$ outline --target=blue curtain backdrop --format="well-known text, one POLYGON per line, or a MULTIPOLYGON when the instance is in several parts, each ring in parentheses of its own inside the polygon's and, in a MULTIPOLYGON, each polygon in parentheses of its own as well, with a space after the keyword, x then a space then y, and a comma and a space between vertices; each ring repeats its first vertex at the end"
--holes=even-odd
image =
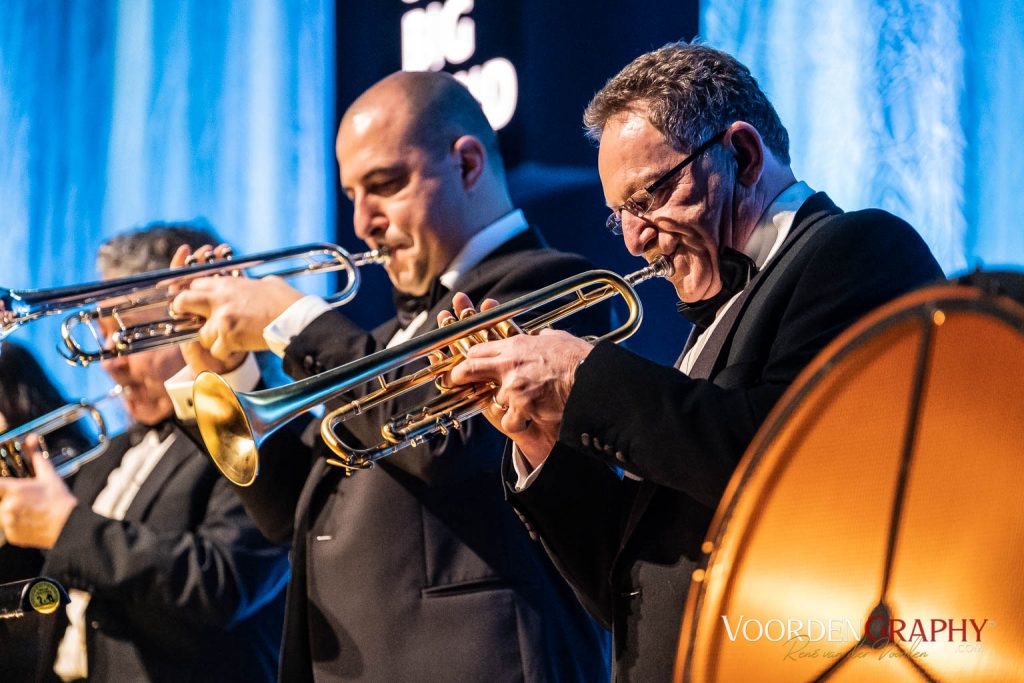
POLYGON ((948 274, 980 264, 1024 264, 1024 194, 1019 187, 1017 143, 1024 138, 1024 90, 1018 80, 1024 58, 1024 0, 967 1, 947 0, 834 0, 810 3, 800 0, 702 0, 700 33, 709 44, 734 54, 751 69, 776 106, 791 135, 794 171, 817 189, 825 190, 844 208, 880 207, 902 216, 922 232, 948 274))
MULTIPOLYGON (((334 3, 330 0, 77 0, 4 0, 0 5, 0 224, 4 240, 0 255, 0 285, 10 288, 51 287, 95 279, 94 256, 97 245, 108 235, 155 220, 203 218, 242 253, 334 238, 336 188, 333 154, 334 88, 334 3)), ((10 338, 32 346, 72 396, 97 396, 108 384, 98 369, 71 368, 57 357, 55 325, 38 323, 19 330, 10 338)))

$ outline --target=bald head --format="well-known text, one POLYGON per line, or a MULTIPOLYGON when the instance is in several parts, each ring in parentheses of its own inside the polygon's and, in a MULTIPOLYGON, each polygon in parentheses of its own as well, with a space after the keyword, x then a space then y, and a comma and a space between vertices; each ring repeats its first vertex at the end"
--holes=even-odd
POLYGON ((479 104, 462 84, 449 74, 442 72, 396 72, 377 82, 356 99, 343 115, 341 127, 356 126, 357 131, 362 117, 371 118, 375 112, 384 111, 403 136, 402 142, 437 155, 448 153, 452 142, 464 135, 472 135, 481 141, 487 153, 492 171, 503 178, 504 170, 497 138, 479 104))
POLYGON ((359 97, 343 115, 336 146, 342 190, 352 204, 355 235, 374 248, 385 247, 392 253, 386 269, 397 290, 422 295, 476 233, 513 210, 495 135, 479 106, 465 87, 448 74, 399 72, 381 80, 359 97))

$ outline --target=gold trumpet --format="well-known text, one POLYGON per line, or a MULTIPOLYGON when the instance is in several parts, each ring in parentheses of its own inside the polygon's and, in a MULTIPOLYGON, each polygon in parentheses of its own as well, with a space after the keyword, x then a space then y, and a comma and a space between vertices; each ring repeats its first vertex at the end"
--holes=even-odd
POLYGON ((94 429, 88 431, 96 432, 96 444, 82 453, 66 450, 47 454, 59 476, 65 478, 77 472, 80 467, 103 454, 108 447, 109 441, 105 422, 99 408, 104 403, 119 397, 124 389, 120 386, 116 386, 97 401, 73 403, 63 406, 5 433, 0 435, 0 477, 31 477, 33 473, 22 455, 25 438, 30 434, 45 436, 77 422, 91 420, 94 429))
POLYGON ((486 407, 497 387, 493 385, 446 388, 442 381, 445 375, 462 360, 468 347, 491 338, 535 333, 616 295, 622 296, 630 312, 625 323, 593 341, 619 342, 634 334, 642 321, 642 307, 633 286, 654 277, 669 277, 673 269, 665 257, 626 277, 600 270, 578 274, 544 288, 339 367, 278 388, 236 394, 222 377, 210 372, 200 373, 193 388, 193 401, 202 438, 217 467, 230 481, 241 486, 251 485, 259 472, 258 448, 277 428, 316 406, 336 398, 365 383, 374 382, 379 387, 327 414, 321 424, 321 434, 338 458, 327 461, 347 469, 366 469, 375 461, 401 449, 423 443, 433 435, 456 429, 486 407), (335 428, 347 418, 429 383, 436 385, 441 395, 405 415, 391 418, 382 427, 382 441, 372 448, 359 448, 343 443, 335 428), (392 370, 432 355, 441 356, 423 369, 390 383, 384 377, 392 370), (573 298, 523 323, 516 322, 515 318, 553 304, 569 296, 573 298))
POLYGON ((260 253, 242 259, 226 259, 174 269, 166 269, 114 279, 66 287, 36 290, 18 290, 0 289, 0 340, 21 325, 45 316, 72 313, 62 323, 62 338, 67 350, 65 357, 72 364, 84 366, 92 362, 140 351, 183 343, 195 339, 204 321, 196 316, 176 316, 168 308, 175 294, 196 278, 219 275, 262 277, 272 275, 287 278, 303 275, 343 271, 346 277, 345 285, 328 300, 333 306, 344 305, 356 295, 360 282, 359 267, 371 263, 384 263, 388 257, 386 250, 375 250, 353 255, 335 244, 317 243, 260 253), (151 308, 161 311, 164 317, 141 324, 128 324, 127 319, 151 308), (98 322, 103 319, 111 319, 113 331, 109 336, 101 333, 98 322), (84 327, 87 333, 81 335, 79 327, 84 327))

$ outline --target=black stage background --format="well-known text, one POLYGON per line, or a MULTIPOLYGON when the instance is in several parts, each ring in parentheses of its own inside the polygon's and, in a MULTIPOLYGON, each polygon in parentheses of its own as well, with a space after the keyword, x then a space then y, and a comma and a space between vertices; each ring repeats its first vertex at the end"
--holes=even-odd
MULTIPOLYGON (((494 57, 504 57, 514 65, 518 78, 518 102, 511 121, 499 134, 514 200, 555 247, 584 254, 597 265, 624 274, 643 264, 626 253, 620 238, 609 235, 603 225, 607 215, 596 170, 596 150, 582 135, 581 112, 604 82, 637 55, 668 42, 697 35, 698 3, 694 0, 647 0, 640 2, 565 3, 538 0, 500 1, 477 0, 472 10, 462 13, 475 23, 476 50, 463 64, 444 66, 450 72, 479 65, 494 57)), ((363 90, 384 76, 402 67, 402 18, 408 11, 442 7, 439 2, 384 0, 373 2, 338 2, 336 10, 337 52, 336 119, 363 90)), ((674 361, 686 338, 688 326, 674 310, 674 290, 662 281, 641 286, 646 322, 628 346, 648 357, 668 364, 674 361)), ((364 269, 364 288, 344 312, 368 327, 391 317, 390 288, 381 269, 364 269)), ((353 236, 350 202, 338 191, 338 241, 354 251, 365 247, 353 236)), ((465 0, 447 0, 448 9, 465 7, 465 0)))

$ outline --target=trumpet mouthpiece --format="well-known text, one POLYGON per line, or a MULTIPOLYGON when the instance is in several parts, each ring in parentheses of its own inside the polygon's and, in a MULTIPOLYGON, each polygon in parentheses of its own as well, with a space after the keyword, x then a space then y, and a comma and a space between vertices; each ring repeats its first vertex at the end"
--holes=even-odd
POLYGON ((653 271, 653 276, 666 278, 671 276, 674 272, 674 268, 670 260, 664 256, 660 256, 650 264, 653 271))
POLYGON ((655 277, 661 277, 666 278, 672 275, 674 269, 670 261, 664 256, 660 256, 646 267, 625 277, 626 281, 632 286, 634 286, 655 277))
POLYGON ((367 262, 370 263, 385 264, 390 258, 390 251, 388 247, 383 246, 369 252, 368 255, 367 262))

